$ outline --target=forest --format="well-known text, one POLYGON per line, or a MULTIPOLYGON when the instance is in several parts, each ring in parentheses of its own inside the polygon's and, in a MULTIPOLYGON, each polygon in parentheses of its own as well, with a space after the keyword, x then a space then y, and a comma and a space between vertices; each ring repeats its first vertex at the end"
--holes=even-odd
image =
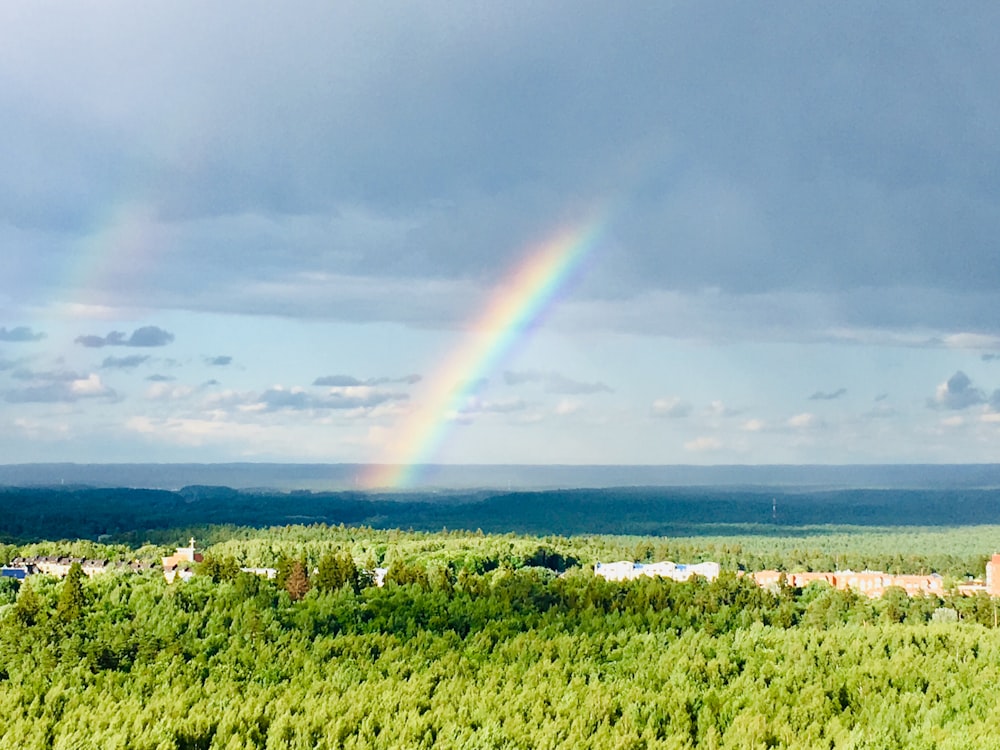
POLYGON ((664 536, 714 535, 753 526, 758 532, 785 535, 805 526, 949 527, 1000 523, 1000 490, 987 488, 856 489, 798 490, 781 487, 633 487, 523 491, 469 490, 391 493, 254 490, 194 485, 175 490, 58 485, 24 487, 0 486, 0 501, 4 506, 3 540, 112 537, 137 542, 167 538, 158 533, 186 526, 230 524, 255 527, 316 523, 437 531, 446 528, 494 533, 557 534, 599 534, 664 536))
MULTIPOLYGON (((1000 641, 996 602, 985 596, 908 597, 897 588, 876 601, 818 584, 799 590, 780 585, 764 590, 739 573, 769 562, 784 570, 867 564, 907 572, 934 569, 955 581, 977 574, 1000 537, 999 527, 796 527, 681 537, 411 531, 319 523, 268 527, 198 526, 204 559, 192 581, 167 585, 160 571, 108 573, 88 579, 75 567, 63 581, 43 576, 0 582, 0 745, 21 748, 538 748, 999 748, 994 719, 1000 706, 1000 641), (726 571, 716 580, 606 582, 591 573, 595 560, 718 560, 726 571), (241 565, 277 567, 274 581, 239 571, 241 565), (384 587, 372 586, 372 567, 388 567, 384 587)), ((189 526, 157 542, 19 539, 0 548, 3 557, 52 553, 117 559, 154 558, 186 540, 189 526)))

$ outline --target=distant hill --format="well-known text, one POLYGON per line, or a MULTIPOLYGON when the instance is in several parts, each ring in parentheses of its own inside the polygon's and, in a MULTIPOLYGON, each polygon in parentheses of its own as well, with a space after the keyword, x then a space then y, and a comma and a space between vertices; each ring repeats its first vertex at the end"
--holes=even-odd
POLYGON ((117 540, 142 542, 160 537, 159 532, 212 525, 231 525, 260 527, 296 524, 325 524, 438 531, 444 528, 537 534, 628 534, 657 536, 717 534, 728 528, 734 533, 775 533, 806 526, 959 526, 1000 524, 1000 490, 972 488, 932 489, 853 489, 791 490, 779 487, 628 487, 533 491, 463 490, 405 493, 320 492, 237 489, 204 485, 190 486, 176 490, 61 486, 0 487, 0 540, 9 541, 110 536, 117 540))
MULTIPOLYGON (((957 465, 899 465, 619 466, 435 465, 423 467, 412 490, 502 489, 524 490, 629 487, 774 487, 791 489, 987 489, 1000 487, 1000 464, 961 464, 957 465)), ((119 487, 174 490, 187 486, 202 485, 249 489, 333 491, 357 489, 366 467, 359 464, 296 464, 268 463, 182 464, 36 464, 0 465, 0 486, 60 486, 119 487)))

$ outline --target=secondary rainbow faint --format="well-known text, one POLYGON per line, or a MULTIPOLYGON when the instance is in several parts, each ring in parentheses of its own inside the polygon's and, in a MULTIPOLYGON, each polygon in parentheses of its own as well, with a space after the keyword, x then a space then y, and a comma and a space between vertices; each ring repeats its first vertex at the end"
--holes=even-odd
POLYGON ((60 276, 52 281, 66 296, 61 302, 97 308, 113 302, 113 290, 126 291, 135 287, 138 280, 152 275, 165 243, 163 231, 154 214, 147 206, 121 201, 107 205, 103 213, 91 217, 90 231, 74 248, 73 256, 62 267, 60 276))
POLYGON ((402 489, 412 484, 421 468, 434 458, 453 424, 481 380, 494 370, 517 342, 522 340, 553 302, 583 261, 599 243, 609 223, 607 210, 587 220, 562 229, 526 252, 523 260, 505 280, 497 286, 483 310, 468 327, 466 337, 429 379, 431 390, 424 394, 420 404, 396 427, 386 450, 377 463, 370 464, 361 481, 365 487, 402 489))

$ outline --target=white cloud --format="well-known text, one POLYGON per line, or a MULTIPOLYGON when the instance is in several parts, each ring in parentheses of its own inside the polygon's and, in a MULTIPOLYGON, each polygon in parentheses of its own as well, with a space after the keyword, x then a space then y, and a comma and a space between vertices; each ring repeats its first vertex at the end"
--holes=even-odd
POLYGON ((691 415, 692 407, 690 403, 678 397, 673 397, 656 399, 652 404, 651 409, 651 413, 653 417, 674 418, 683 418, 691 415))
POLYGON ((728 406, 721 400, 713 400, 708 406, 706 410, 709 415, 722 418, 725 418, 737 416, 742 413, 742 410, 736 409, 728 406))
POLYGON ((235 444, 244 444, 248 441, 270 441, 272 428, 261 425, 230 421, 221 415, 207 416, 198 418, 182 417, 155 418, 144 416, 137 416, 129 418, 124 425, 127 430, 147 436, 159 442, 188 446, 199 446, 224 443, 235 444))
POLYGON ((693 452, 707 452, 719 450, 723 447, 723 443, 719 440, 713 437, 702 436, 689 441, 685 442, 683 446, 686 451, 693 452))
POLYGON ((801 413, 792 417, 787 420, 787 425, 794 429, 807 429, 819 426, 820 422, 818 418, 815 414, 806 412, 807 413, 801 413))
POLYGON ((70 387, 71 392, 82 397, 90 397, 110 394, 110 389, 105 386, 98 375, 91 373, 87 378, 75 380, 71 382, 70 387))
POLYGON ((567 416, 576 413, 580 410, 581 406, 579 401, 567 399, 562 399, 557 404, 554 410, 554 413, 559 416, 567 416))
POLYGON ((507 414, 526 410, 529 406, 527 402, 522 399, 516 398, 490 400, 474 397, 469 399, 458 411, 459 415, 468 417, 489 414, 507 414))
POLYGON ((147 388, 145 396, 148 400, 157 401, 173 401, 186 399, 192 395, 195 391, 193 387, 185 385, 180 385, 167 381, 155 381, 147 388))
POLYGON ((1000 336, 995 335, 972 333, 956 333, 946 335, 942 337, 942 341, 945 347, 952 349, 961 349, 984 350, 1000 348, 1000 336))

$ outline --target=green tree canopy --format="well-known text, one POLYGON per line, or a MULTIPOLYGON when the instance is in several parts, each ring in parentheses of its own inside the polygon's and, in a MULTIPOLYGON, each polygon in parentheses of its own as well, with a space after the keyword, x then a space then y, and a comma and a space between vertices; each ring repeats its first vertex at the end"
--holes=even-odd
POLYGON ((80 618, 83 614, 84 602, 83 581, 84 575, 81 565, 75 561, 70 567, 69 571, 62 584, 56 610, 56 617, 63 622, 71 622, 80 618))

